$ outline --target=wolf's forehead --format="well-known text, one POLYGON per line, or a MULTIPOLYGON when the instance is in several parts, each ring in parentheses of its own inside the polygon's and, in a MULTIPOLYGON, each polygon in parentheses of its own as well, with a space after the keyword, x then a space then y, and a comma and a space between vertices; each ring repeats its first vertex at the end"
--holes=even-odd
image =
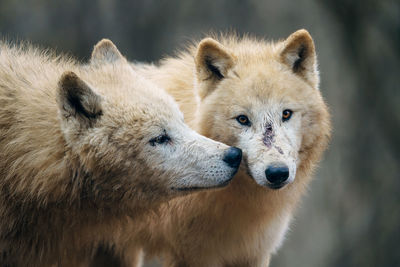
POLYGON ((281 104, 285 102, 285 95, 281 93, 276 93, 272 90, 264 88, 254 87, 247 87, 240 91, 235 92, 236 96, 230 99, 235 102, 233 104, 236 106, 246 107, 248 109, 255 109, 259 110, 266 109, 270 109, 276 106, 280 106, 281 104))
POLYGON ((254 107, 258 106, 262 107, 267 106, 283 105, 291 102, 302 97, 301 92, 304 91, 304 88, 299 88, 301 84, 300 84, 295 81, 289 79, 291 78, 279 77, 274 76, 272 79, 267 75, 261 75, 264 77, 258 77, 254 78, 250 77, 239 86, 232 88, 233 94, 235 95, 235 99, 239 99, 239 102, 245 103, 254 107))
POLYGON ((282 63, 278 59, 278 57, 273 54, 269 53, 270 54, 264 53, 260 54, 260 53, 251 53, 247 54, 242 54, 238 59, 235 69, 239 75, 242 74, 259 73, 264 74, 270 71, 278 71, 282 68, 282 63))
POLYGON ((276 74, 267 70, 260 70, 262 71, 253 72, 246 74, 238 74, 241 75, 239 82, 237 79, 232 86, 235 93, 244 94, 262 99, 264 98, 267 99, 286 92, 283 91, 288 87, 290 87, 290 81, 287 81, 286 77, 285 77, 280 74, 276 74))

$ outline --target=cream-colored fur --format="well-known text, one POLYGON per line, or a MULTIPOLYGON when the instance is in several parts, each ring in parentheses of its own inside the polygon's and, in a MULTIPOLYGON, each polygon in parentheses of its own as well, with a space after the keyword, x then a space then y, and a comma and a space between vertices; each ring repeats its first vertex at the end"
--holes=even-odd
POLYGON ((271 255, 280 247, 295 208, 311 179, 312 173, 328 143, 331 128, 328 110, 319 90, 319 77, 313 40, 307 31, 299 30, 283 41, 271 43, 253 38, 232 36, 207 38, 176 57, 164 59, 159 66, 132 66, 139 72, 167 90, 178 102, 190 126, 200 133, 215 140, 240 147, 243 151, 244 163, 232 183, 221 191, 204 192, 173 200, 162 206, 161 215, 150 216, 140 241, 148 257, 156 255, 164 257, 164 266, 218 267, 223 266, 268 266, 271 255), (264 170, 276 162, 288 165, 290 176, 280 189, 276 189, 265 179, 264 170), (246 115, 251 122, 250 126, 241 125, 238 121, 238 115, 246 115), (294 111, 289 121, 283 121, 283 112, 286 108, 294 111))
POLYGON ((128 220, 135 220, 144 212, 171 198, 184 195, 196 189, 224 186, 238 169, 230 166, 224 161, 226 152, 229 147, 201 136, 184 124, 182 115, 173 99, 163 91, 134 72, 126 60, 109 40, 104 40, 95 46, 90 64, 82 66, 70 59, 26 46, 0 44, 0 266, 84 266, 100 243, 106 245, 116 238, 128 220))

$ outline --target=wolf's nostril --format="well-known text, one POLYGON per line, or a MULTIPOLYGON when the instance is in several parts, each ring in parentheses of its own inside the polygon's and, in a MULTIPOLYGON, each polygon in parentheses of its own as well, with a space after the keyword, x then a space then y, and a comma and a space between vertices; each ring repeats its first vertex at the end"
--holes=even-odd
POLYGON ((227 163, 230 167, 235 168, 237 168, 240 164, 242 157, 242 153, 241 149, 235 147, 231 147, 225 152, 224 156, 223 161, 227 163))
POLYGON ((278 185, 282 183, 288 179, 289 175, 289 170, 287 166, 285 165, 271 165, 266 169, 265 174, 267 179, 271 184, 278 185))

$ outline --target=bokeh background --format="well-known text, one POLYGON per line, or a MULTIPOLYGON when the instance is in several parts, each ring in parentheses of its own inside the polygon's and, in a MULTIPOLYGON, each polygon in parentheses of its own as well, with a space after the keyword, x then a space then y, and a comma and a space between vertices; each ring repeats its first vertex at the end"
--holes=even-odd
MULTIPOLYGON (((222 31, 235 30, 239 33, 248 33, 270 39, 284 38, 297 29, 306 28, 313 35, 318 53, 322 80, 321 90, 329 105, 333 116, 334 132, 332 141, 307 195, 303 200, 284 245, 272 260, 271 266, 400 266, 400 48, 400 2, 396 0, 296 0, 265 1, 249 0, 172 0, 114 1, 109 0, 87 1, 28 0, 24 1, 0 0, 0 27, 1 37, 9 40, 28 40, 36 44, 69 53, 84 61, 88 59, 93 45, 103 37, 110 38, 129 59, 148 62, 156 61, 166 55, 170 55, 193 38, 198 38, 210 31, 222 31)), ((153 261, 145 266, 159 266, 153 261)))

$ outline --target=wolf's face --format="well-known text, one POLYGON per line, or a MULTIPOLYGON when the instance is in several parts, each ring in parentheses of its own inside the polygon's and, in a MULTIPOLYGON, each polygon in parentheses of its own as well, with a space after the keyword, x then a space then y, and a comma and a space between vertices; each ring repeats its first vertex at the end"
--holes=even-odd
POLYGON ((184 124, 183 116, 173 99, 163 91, 135 73, 110 41, 102 41, 95 47, 90 64, 81 74, 82 79, 72 72, 65 73, 60 80, 58 101, 60 109, 62 131, 67 143, 84 164, 87 171, 94 173, 99 173, 98 177, 105 178, 93 181, 97 187, 101 187, 103 193, 108 191, 118 199, 134 197, 144 200, 150 197, 163 200, 195 190, 225 186, 237 171, 242 157, 241 150, 223 144, 201 136, 184 124))
MULTIPOLYGON (((174 108, 163 108, 166 110, 157 112, 157 117, 151 118, 151 125, 141 128, 146 130, 140 134, 139 150, 137 151, 136 158, 145 166, 149 173, 148 178, 155 177, 154 183, 158 180, 165 180, 167 187, 175 194, 183 194, 191 191, 216 187, 221 187, 227 184, 236 172, 240 164, 242 151, 240 149, 234 148, 207 138, 197 133, 184 124, 183 117, 178 108, 173 102, 167 103, 174 108)), ((163 96, 167 99, 170 97, 165 95, 163 96)))
POLYGON ((196 57, 197 88, 199 97, 198 120, 198 128, 203 130, 201 133, 211 138, 242 149, 244 156, 244 170, 260 185, 276 189, 281 188, 295 180, 297 167, 301 164, 303 154, 321 134, 321 125, 328 117, 325 105, 318 90, 318 73, 316 67, 316 58, 312 39, 306 31, 299 31, 291 35, 285 42, 272 45, 254 45, 254 41, 249 43, 229 44, 229 49, 212 39, 205 39, 199 45, 196 57))

